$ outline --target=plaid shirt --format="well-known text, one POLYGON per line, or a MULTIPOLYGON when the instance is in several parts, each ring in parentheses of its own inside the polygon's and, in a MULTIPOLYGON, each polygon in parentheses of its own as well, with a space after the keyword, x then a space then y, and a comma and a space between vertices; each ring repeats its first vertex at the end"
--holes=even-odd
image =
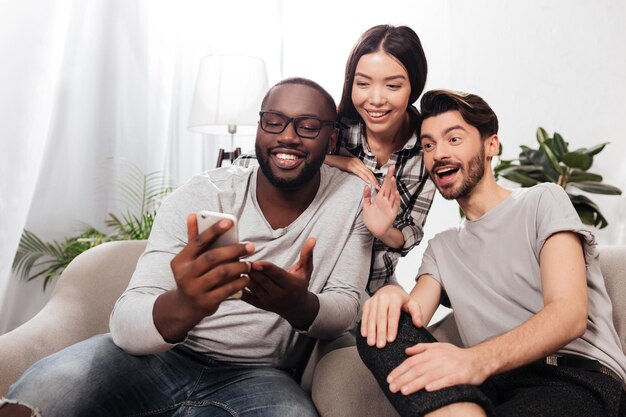
MULTIPOLYGON (((369 279, 367 286, 368 293, 372 294, 387 283, 396 283, 395 270, 399 258, 406 255, 413 248, 420 243, 423 237, 423 226, 435 195, 435 186, 429 178, 424 165, 422 149, 418 143, 417 133, 413 134, 402 149, 392 154, 386 164, 376 169, 376 158, 363 139, 363 123, 347 126, 342 132, 342 146, 349 152, 363 161, 366 166, 373 172, 381 185, 390 165, 396 164, 395 173, 401 201, 399 212, 392 225, 403 233, 405 242, 402 248, 396 249, 388 247, 378 239, 374 240, 369 279)), ((246 167, 257 164, 255 154, 242 154, 232 164, 246 167)))
POLYGON ((418 141, 417 132, 413 134, 402 149, 393 153, 385 164, 378 168, 376 158, 364 139, 363 122, 346 127, 342 133, 342 145, 346 150, 359 159, 374 173, 381 185, 389 166, 395 164, 395 174, 401 201, 399 212, 392 225, 403 233, 405 244, 400 248, 396 249, 386 246, 382 241, 375 239, 373 249, 369 280, 367 287, 368 294, 372 294, 387 283, 396 283, 395 270, 399 258, 404 256, 423 239, 423 226, 431 206, 436 189, 425 169, 422 148, 418 141))

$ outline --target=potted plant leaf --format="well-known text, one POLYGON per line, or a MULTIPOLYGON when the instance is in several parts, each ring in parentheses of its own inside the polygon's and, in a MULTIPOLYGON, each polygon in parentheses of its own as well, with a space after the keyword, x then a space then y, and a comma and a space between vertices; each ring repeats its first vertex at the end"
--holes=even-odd
POLYGON ((110 212, 105 222, 107 233, 101 231, 89 225, 84 225, 83 230, 75 236, 67 237, 61 241, 45 242, 34 233, 28 230, 24 230, 19 243, 12 267, 15 273, 20 277, 28 281, 39 278, 43 278, 43 290, 55 278, 59 276, 71 261, 83 252, 105 242, 121 240, 139 240, 148 239, 160 200, 170 193, 173 189, 162 173, 156 172, 145 174, 136 166, 129 162, 122 160, 119 169, 120 174, 114 183, 121 200, 126 206, 126 210, 121 216, 110 212))
POLYGON ((621 190, 614 186, 603 183, 603 177, 595 173, 589 172, 595 156, 602 151, 608 142, 601 143, 590 148, 569 149, 569 145, 557 131, 551 138, 544 128, 538 127, 536 137, 539 145, 536 150, 522 144, 519 159, 507 160, 500 160, 494 171, 496 178, 503 177, 524 187, 529 187, 542 182, 553 182, 564 188, 567 193, 583 223, 600 228, 605 228, 609 224, 598 206, 589 198, 582 194, 572 192, 574 188, 589 193, 612 195, 621 195, 621 190))

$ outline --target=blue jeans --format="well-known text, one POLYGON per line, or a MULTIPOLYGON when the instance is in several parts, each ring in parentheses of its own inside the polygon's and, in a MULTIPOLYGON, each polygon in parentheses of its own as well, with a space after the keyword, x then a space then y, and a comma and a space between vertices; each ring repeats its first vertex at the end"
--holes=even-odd
POLYGON ((121 416, 226 416, 265 417, 276 416, 313 417, 318 415, 310 398, 287 372, 265 366, 244 366, 221 363, 182 347, 178 347, 169 351, 147 356, 133 356, 118 348, 108 334, 97 336, 69 347, 36 363, 12 386, 7 395, 8 402, 26 405, 44 417, 121 416))

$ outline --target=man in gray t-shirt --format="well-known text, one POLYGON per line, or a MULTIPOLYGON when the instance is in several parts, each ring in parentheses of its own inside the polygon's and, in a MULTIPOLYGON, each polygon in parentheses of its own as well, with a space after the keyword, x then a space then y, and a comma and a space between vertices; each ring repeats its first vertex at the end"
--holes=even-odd
POLYGON ((384 288, 365 303, 358 347, 361 356, 400 415, 519 416, 623 416, 626 411, 626 398, 623 387, 626 376, 626 359, 613 323, 611 305, 601 273, 593 236, 582 224, 565 191, 555 184, 539 184, 530 188, 510 190, 497 184, 491 170, 491 158, 499 153, 497 116, 479 96, 444 90, 436 90, 424 94, 421 103, 424 118, 420 136, 427 170, 444 199, 456 199, 466 217, 459 226, 437 234, 430 242, 424 254, 416 284, 410 294, 393 284, 384 288), (422 327, 430 321, 444 294, 453 310, 464 347, 438 342, 422 327))
MULTIPOLYGON (((259 168, 226 167, 197 176, 170 195, 159 209, 147 246, 128 287, 117 302, 110 318, 111 335, 101 335, 70 347, 35 364, 12 387, 5 400, 0 402, 0 416, 30 415, 30 409, 13 403, 26 405, 47 417, 157 415, 228 415, 268 417, 278 416, 309 417, 318 416, 314 406, 293 375, 306 358, 307 347, 315 338, 333 338, 353 328, 357 320, 360 296, 366 286, 373 238, 362 221, 362 186, 360 178, 323 165, 325 155, 334 148, 337 132, 335 102, 321 86, 304 78, 284 80, 270 89, 263 101, 256 141, 259 168), (214 248, 210 244, 233 225, 231 220, 223 220, 199 234, 195 215, 200 209, 232 214, 238 221, 240 243, 214 248), (241 298, 232 297, 242 290, 241 298)), ((376 197, 372 204, 388 204, 384 197, 376 197)))

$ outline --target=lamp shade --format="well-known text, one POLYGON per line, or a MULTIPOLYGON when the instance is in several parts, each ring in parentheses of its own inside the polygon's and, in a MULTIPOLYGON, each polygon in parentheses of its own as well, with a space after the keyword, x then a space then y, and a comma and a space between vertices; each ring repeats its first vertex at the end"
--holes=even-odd
POLYGON ((210 55, 201 60, 198 72, 188 126, 189 130, 202 133, 215 134, 221 134, 234 133, 233 128, 241 127, 240 133, 255 133, 262 100, 268 88, 268 82, 265 62, 257 57, 238 55, 210 55))

